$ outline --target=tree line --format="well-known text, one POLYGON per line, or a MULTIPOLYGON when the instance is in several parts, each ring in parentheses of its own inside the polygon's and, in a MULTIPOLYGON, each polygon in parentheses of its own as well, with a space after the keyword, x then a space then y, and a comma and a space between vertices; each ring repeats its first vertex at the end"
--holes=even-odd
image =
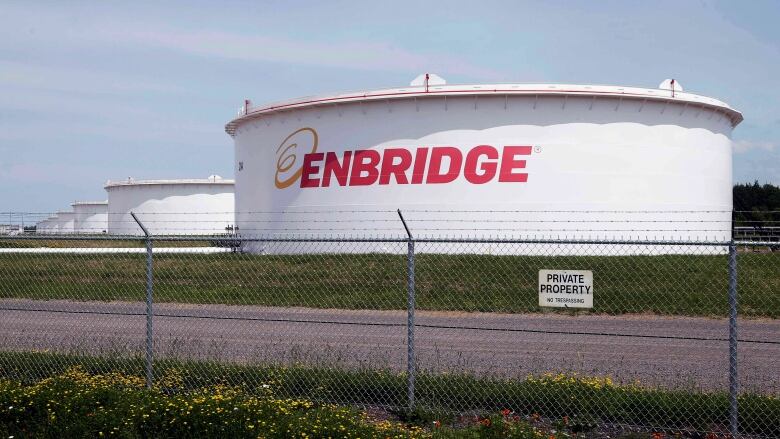
POLYGON ((734 185, 733 192, 734 226, 753 227, 763 229, 769 227, 780 227, 780 187, 770 184, 765 184, 761 185, 757 180, 753 183, 742 183, 734 185))

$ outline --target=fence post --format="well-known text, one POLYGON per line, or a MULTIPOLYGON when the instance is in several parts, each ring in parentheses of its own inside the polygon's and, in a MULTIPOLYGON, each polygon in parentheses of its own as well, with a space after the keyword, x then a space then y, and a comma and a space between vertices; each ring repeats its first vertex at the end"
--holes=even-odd
POLYGON ((414 346, 415 332, 415 259, 414 242, 413 237, 399 208, 398 214, 406 231, 408 237, 407 262, 407 392, 408 410, 413 412, 415 404, 415 350, 414 346))
POLYGON ((151 389, 153 382, 153 246, 151 236, 148 231, 132 211, 131 215, 140 227, 145 235, 146 253, 146 346, 145 359, 146 381, 146 387, 151 389))
POLYGON ((731 437, 737 438, 739 430, 738 421, 738 360, 737 319, 738 315, 737 304, 737 249, 733 240, 729 245, 729 293, 728 297, 729 305, 729 424, 731 437))

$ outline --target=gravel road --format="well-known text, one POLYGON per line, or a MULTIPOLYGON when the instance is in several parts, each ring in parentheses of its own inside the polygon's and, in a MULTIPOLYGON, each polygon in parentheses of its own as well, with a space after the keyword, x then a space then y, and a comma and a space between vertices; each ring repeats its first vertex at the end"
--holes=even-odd
MULTIPOLYGON (((726 319, 640 315, 623 316, 540 314, 502 314, 417 311, 415 333, 417 367, 427 371, 467 372, 502 377, 524 377, 528 374, 564 371, 587 375, 610 376, 623 383, 638 380, 643 384, 669 388, 726 389, 728 385, 728 331, 726 319)), ((380 368, 406 370, 406 311, 346 310, 244 306, 174 304, 155 304, 154 337, 156 355, 186 359, 205 359, 244 363, 264 362, 380 368)), ((145 331, 145 307, 144 303, 49 301, 5 299, 0 300, 0 349, 8 351, 35 350, 112 356, 140 355, 143 351, 145 331)), ((780 395, 780 376, 776 364, 780 354, 780 320, 739 320, 740 389, 769 394, 780 395)))

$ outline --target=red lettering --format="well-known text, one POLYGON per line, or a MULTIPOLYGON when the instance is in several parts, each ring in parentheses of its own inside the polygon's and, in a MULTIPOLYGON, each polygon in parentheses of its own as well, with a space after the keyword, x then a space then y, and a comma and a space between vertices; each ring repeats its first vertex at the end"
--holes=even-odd
POLYGON ((379 185, 385 185, 389 184, 391 175, 394 175, 397 184, 408 184, 408 180, 406 174, 407 169, 412 165, 412 155, 407 149, 394 148, 396 149, 385 149, 382 159, 381 171, 379 179, 379 185), (400 163, 394 163, 396 158, 400 158, 400 163))
POLYGON ((356 150, 354 154, 354 158, 350 175, 349 186, 360 186, 373 184, 377 181, 379 174, 377 167, 381 160, 379 152, 372 150, 356 150))
POLYGON ((520 171, 526 169, 527 159, 519 157, 531 155, 532 146, 503 146, 501 153, 496 147, 489 145, 477 145, 465 154, 458 148, 449 146, 425 147, 417 148, 414 152, 404 148, 389 148, 382 151, 368 150, 344 151, 341 157, 335 152, 305 154, 301 168, 297 173, 301 178, 300 187, 304 188, 319 187, 328 187, 333 183, 342 186, 389 185, 394 178, 396 184, 439 184, 454 182, 462 172, 465 179, 472 184, 485 184, 495 180, 497 174, 499 182, 527 182, 529 173, 520 171))
POLYGON ((498 165, 497 161, 499 157, 498 151, 493 147, 489 145, 480 145, 469 151, 466 157, 464 169, 464 175, 467 181, 473 184, 483 184, 492 180, 495 176, 498 165), (486 156, 487 160, 479 164, 479 156, 486 156), (477 173, 478 169, 483 173, 477 173), (488 160, 497 160, 495 161, 486 161, 488 160))
POLYGON ((462 155, 459 149, 452 147, 433 147, 428 169, 428 174, 426 183, 431 184, 435 184, 448 183, 454 181, 459 175, 462 162, 462 155), (445 156, 449 158, 449 165, 446 172, 441 171, 442 160, 445 156))
POLYGON ((421 184, 423 180, 425 169, 428 153, 428 148, 418 148, 416 151, 414 165, 411 182, 413 184, 421 184))
POLYGON ((313 164, 322 160, 325 154, 321 153, 310 153, 304 155, 303 166, 302 164, 301 182, 300 187, 303 188, 319 187, 319 178, 312 178, 312 176, 316 176, 319 172, 319 166, 313 164))
POLYGON ((340 186, 346 186, 348 178, 351 159, 352 155, 352 151, 344 151, 343 162, 339 162, 336 152, 328 152, 325 159, 325 163, 323 171, 322 183, 321 187, 330 187, 331 175, 335 176, 337 181, 340 186))
POLYGON ((504 146, 503 151, 499 177, 499 182, 527 182, 528 177, 528 173, 514 173, 513 170, 522 169, 526 167, 526 160, 516 159, 516 156, 521 155, 531 155, 532 146, 504 146))

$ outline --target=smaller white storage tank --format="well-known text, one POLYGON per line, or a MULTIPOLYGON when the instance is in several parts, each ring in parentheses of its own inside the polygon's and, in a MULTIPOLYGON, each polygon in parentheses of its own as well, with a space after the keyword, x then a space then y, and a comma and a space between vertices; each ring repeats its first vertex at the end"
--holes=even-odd
POLYGON ((57 221, 58 225, 56 233, 63 234, 73 234, 75 231, 75 213, 71 211, 57 211, 57 221))
POLYGON ((56 215, 52 215, 42 222, 44 226, 43 230, 36 228, 38 233, 50 235, 51 234, 56 234, 58 231, 58 219, 56 215))
POLYGON ((89 234, 95 234, 106 233, 108 228, 108 201, 75 201, 72 205, 75 216, 75 222, 74 227, 76 233, 89 234))
POLYGON ((51 226, 51 222, 52 224, 51 218, 46 218, 36 223, 36 229, 35 227, 36 234, 49 234, 49 229, 51 226))
POLYGON ((131 178, 123 181, 108 181, 105 187, 108 194, 108 235, 143 235, 142 231, 129 213, 133 212, 152 235, 216 235, 225 234, 234 224, 234 181, 224 179, 216 174, 204 179, 156 180, 135 180, 131 178))

